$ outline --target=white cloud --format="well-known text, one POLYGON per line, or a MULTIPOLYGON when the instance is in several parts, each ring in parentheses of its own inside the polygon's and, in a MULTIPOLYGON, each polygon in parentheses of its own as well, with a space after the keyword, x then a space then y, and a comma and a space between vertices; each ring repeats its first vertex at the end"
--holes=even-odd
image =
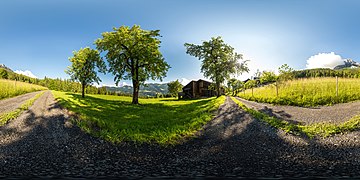
POLYGON ((24 71, 20 70, 15 70, 14 72, 18 74, 20 74, 33 78, 37 78, 31 71, 27 70, 24 71))
POLYGON ((340 55, 337 55, 333 52, 329 53, 320 53, 316 55, 310 57, 307 61, 306 67, 307 69, 320 68, 330 68, 332 69, 337 66, 345 64, 344 61, 340 55))

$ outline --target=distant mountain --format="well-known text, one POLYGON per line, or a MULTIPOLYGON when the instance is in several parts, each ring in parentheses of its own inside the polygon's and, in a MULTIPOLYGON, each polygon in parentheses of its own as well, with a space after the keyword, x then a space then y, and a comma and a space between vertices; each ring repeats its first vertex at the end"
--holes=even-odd
POLYGON ((346 59, 345 61, 344 59, 344 64, 336 66, 335 68, 334 66, 334 70, 336 70, 348 68, 355 68, 360 67, 360 63, 358 63, 351 59, 346 59))
MULTIPOLYGON (((159 84, 161 83, 150 83, 140 86, 139 96, 155 96, 160 93, 164 95, 168 93, 167 83, 159 84)), ((126 94, 131 94, 132 96, 133 91, 133 87, 131 86, 125 85, 121 87, 113 87, 105 86, 108 91, 126 94)))
POLYGON ((186 85, 191 81, 185 78, 181 78, 179 81, 184 87, 186 85))
POLYGON ((2 68, 7 70, 13 72, 11 69, 6 66, 4 65, 6 64, 0 64, 0 68, 2 68))

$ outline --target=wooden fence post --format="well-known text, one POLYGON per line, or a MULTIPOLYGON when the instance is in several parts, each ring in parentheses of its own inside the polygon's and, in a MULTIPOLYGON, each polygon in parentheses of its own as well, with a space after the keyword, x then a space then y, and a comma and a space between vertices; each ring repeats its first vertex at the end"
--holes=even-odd
POLYGON ((336 76, 336 97, 338 97, 338 76, 336 76))

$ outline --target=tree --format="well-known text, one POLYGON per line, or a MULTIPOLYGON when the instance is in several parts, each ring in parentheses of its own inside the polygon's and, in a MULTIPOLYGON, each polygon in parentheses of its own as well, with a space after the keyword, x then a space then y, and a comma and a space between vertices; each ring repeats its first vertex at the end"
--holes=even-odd
POLYGON ((152 30, 150 31, 141 29, 139 25, 135 25, 131 28, 127 26, 122 26, 119 28, 114 28, 112 32, 106 32, 102 33, 102 38, 97 39, 95 43, 98 49, 102 52, 106 52, 105 56, 109 64, 109 71, 115 76, 114 80, 117 85, 122 79, 132 80, 133 86, 133 95, 132 104, 138 104, 139 88, 143 83, 150 78, 153 80, 158 79, 162 80, 163 77, 165 77, 167 72, 170 67, 164 59, 159 49, 161 41, 156 37, 160 37, 159 30, 152 30))
POLYGON ((215 82, 217 93, 217 97, 221 96, 220 95, 220 86, 225 80, 230 78, 230 75, 235 73, 240 74, 245 71, 248 72, 249 70, 247 66, 246 61, 238 62, 244 59, 242 55, 234 52, 234 48, 229 45, 225 44, 221 37, 213 38, 209 41, 205 41, 200 45, 185 43, 184 45, 187 49, 186 53, 190 55, 194 56, 202 60, 201 71, 205 77, 210 79, 215 82))
POLYGON ((236 83, 237 79, 233 78, 232 78, 228 80, 227 83, 228 88, 231 89, 232 95, 234 95, 234 92, 236 87, 236 83))
POLYGON ((230 80, 229 78, 227 85, 228 83, 228 86, 231 90, 233 96, 237 94, 241 87, 242 88, 244 84, 242 81, 241 81, 237 79, 233 78, 231 78, 230 80))
POLYGON ((88 47, 73 52, 73 57, 68 58, 72 64, 72 65, 68 67, 68 69, 64 71, 71 76, 71 79, 75 80, 80 82, 82 86, 82 96, 84 99, 85 90, 86 86, 91 84, 93 82, 99 83, 100 79, 97 75, 95 68, 97 67, 99 72, 105 73, 106 69, 105 63, 104 62, 100 56, 99 52, 97 50, 91 49, 88 47))
POLYGON ((0 78, 4 79, 8 79, 8 74, 7 70, 6 70, 2 68, 0 68, 0 78))
POLYGON ((177 96, 178 92, 180 92, 182 89, 183 85, 177 80, 176 81, 172 81, 167 84, 168 86, 168 90, 172 97, 173 96, 177 96))
POLYGON ((271 83, 276 82, 278 77, 276 76, 274 72, 270 71, 263 71, 260 77, 260 83, 263 84, 271 83))
POLYGON ((256 83, 257 84, 255 80, 250 80, 245 83, 245 87, 246 89, 250 89, 251 87, 252 93, 252 97, 253 95, 253 88, 256 87, 256 83))
POLYGON ((294 77, 294 69, 290 67, 286 64, 281 65, 278 69, 279 71, 279 79, 282 80, 292 80, 294 77))

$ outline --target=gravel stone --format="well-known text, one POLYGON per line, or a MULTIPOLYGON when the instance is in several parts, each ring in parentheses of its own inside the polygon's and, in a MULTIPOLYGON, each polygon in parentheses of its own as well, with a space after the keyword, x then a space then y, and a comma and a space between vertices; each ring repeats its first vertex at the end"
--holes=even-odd
POLYGON ((327 178, 360 178, 360 156, 359 131, 337 135, 328 138, 306 139, 288 134, 280 130, 271 127, 254 118, 239 108, 231 99, 227 98, 225 104, 220 107, 215 118, 211 121, 199 132, 196 138, 189 139, 181 144, 167 147, 152 144, 136 144, 129 142, 113 144, 88 135, 73 125, 69 126, 69 116, 67 111, 59 107, 49 90, 41 96, 29 110, 23 113, 16 119, 11 121, 6 125, 0 128, 0 178, 11 178, 33 177, 42 178, 139 178, 151 179, 166 178, 205 178, 210 179, 219 177, 234 178, 327 178))
POLYGON ((336 104, 332 106, 321 106, 308 108, 302 107, 291 106, 279 105, 274 105, 265 103, 261 103, 250 101, 237 97, 236 98, 248 107, 265 113, 269 115, 277 117, 294 123, 313 124, 313 123, 326 122, 337 124, 347 121, 351 118, 355 116, 360 114, 360 101, 349 102, 349 103, 336 104))

